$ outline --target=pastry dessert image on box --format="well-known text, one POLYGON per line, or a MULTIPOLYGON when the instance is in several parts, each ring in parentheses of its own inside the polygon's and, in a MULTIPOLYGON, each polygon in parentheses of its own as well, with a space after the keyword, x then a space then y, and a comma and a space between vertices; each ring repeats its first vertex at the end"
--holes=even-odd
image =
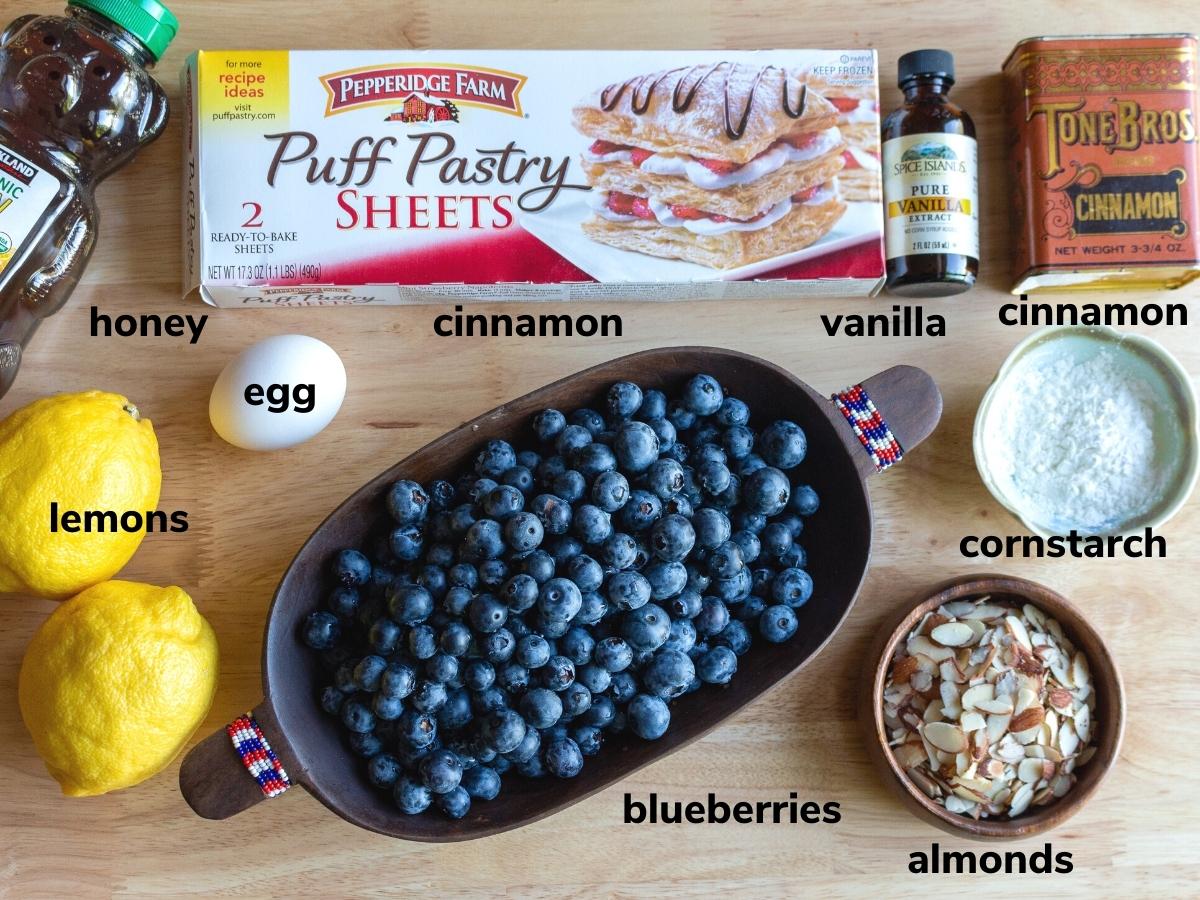
POLYGON ((804 248, 828 234, 846 210, 837 182, 848 146, 838 126, 838 109, 809 85, 798 68, 719 61, 640 74, 603 87, 573 109, 574 126, 591 141, 582 158, 584 175, 591 186, 592 215, 581 227, 591 239, 622 249, 696 263, 716 269, 729 269, 804 248))
POLYGON ((844 167, 837 177, 844 200, 877 202, 881 200, 881 180, 880 121, 876 90, 873 84, 862 82, 832 82, 810 75, 808 82, 810 89, 818 92, 838 110, 837 125, 847 145, 843 155, 844 167))

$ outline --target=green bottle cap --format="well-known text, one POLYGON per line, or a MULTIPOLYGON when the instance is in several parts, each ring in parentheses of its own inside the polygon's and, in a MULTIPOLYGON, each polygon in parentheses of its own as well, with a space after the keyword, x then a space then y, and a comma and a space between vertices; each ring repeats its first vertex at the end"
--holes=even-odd
POLYGON ((178 19, 165 5, 157 0, 69 0, 69 5, 92 10, 119 25, 138 39, 150 52, 156 60, 160 58, 176 35, 179 25, 178 19))

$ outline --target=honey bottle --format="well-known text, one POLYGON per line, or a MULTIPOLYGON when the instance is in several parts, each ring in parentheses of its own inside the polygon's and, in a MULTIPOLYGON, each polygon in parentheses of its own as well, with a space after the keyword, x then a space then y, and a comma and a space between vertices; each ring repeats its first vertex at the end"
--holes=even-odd
POLYGON ((904 104, 886 117, 882 124, 882 151, 887 287, 890 293, 910 297, 948 296, 968 290, 975 282, 978 270, 979 234, 977 151, 974 125, 969 115, 947 98, 955 79, 953 55, 943 50, 927 49, 906 53, 898 61, 898 85, 904 94, 904 104))
POLYGON ((0 32, 0 397, 8 390, 17 374, 23 349, 42 320, 62 307, 78 281, 94 244, 98 222, 93 190, 99 182, 130 161, 139 148, 159 137, 168 119, 167 95, 149 73, 177 32, 178 21, 159 0, 70 0, 64 16, 22 15, 0 32))

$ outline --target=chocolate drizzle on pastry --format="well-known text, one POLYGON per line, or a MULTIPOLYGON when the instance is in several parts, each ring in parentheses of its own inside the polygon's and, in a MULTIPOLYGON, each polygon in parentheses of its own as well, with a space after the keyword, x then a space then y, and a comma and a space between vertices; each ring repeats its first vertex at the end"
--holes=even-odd
POLYGON ((672 92, 672 108, 675 113, 684 113, 690 108, 701 85, 719 70, 726 68, 723 87, 724 99, 724 129, 728 139, 737 140, 745 134, 757 89, 766 73, 776 68, 782 73, 781 88, 781 107, 789 118, 798 119, 804 114, 807 98, 807 85, 802 85, 794 104, 789 100, 787 71, 771 64, 761 68, 755 75, 745 96, 741 112, 735 123, 732 113, 733 100, 730 90, 730 80, 736 65, 725 60, 708 65, 697 65, 687 69, 679 68, 632 77, 623 82, 610 84, 601 91, 600 98, 601 109, 606 112, 614 110, 628 90, 630 94, 630 111, 639 116, 648 111, 652 97, 659 84, 672 75, 681 73, 675 83, 672 92), (684 89, 693 74, 698 76, 684 89))

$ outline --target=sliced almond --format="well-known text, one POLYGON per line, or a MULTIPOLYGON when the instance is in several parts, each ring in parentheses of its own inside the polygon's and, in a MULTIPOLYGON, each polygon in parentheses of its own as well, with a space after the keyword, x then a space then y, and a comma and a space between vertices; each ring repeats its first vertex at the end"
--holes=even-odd
POLYGON ((1044 709, 1040 706, 1029 706, 1022 711, 1014 715, 1009 725, 1010 732, 1020 732, 1040 726, 1044 720, 1044 709))
POLYGON ((989 742, 994 743, 998 742, 1004 735, 1007 731, 1011 720, 1011 714, 994 714, 988 716, 987 723, 987 734, 989 742))
POLYGON ((950 621, 939 625, 932 629, 930 636, 934 642, 944 647, 962 647, 971 642, 975 636, 970 626, 962 622, 950 621))
POLYGON ((1048 695, 1047 699, 1050 706, 1057 710, 1062 711, 1070 710, 1073 703, 1073 698, 1070 692, 1064 689, 1059 688, 1051 691, 1048 695))
POLYGON ((1014 711, 1013 703, 1008 699, 994 699, 990 700, 976 701, 975 707, 983 711, 993 715, 1011 715, 1014 711))
POLYGON ((964 711, 959 720, 960 725, 964 731, 970 733, 986 727, 986 721, 984 717, 981 713, 973 711, 964 711))
POLYGON ((926 636, 918 635, 908 640, 908 650, 910 654, 921 654, 927 656, 932 660, 939 663, 952 657, 954 649, 936 644, 926 636))
POLYGON ((1028 757, 1019 763, 1017 772, 1020 780, 1025 783, 1031 784, 1035 784, 1042 778, 1043 766, 1043 761, 1038 759, 1028 757))
POLYGON ((1015 793, 1009 802, 1009 806, 1008 813, 1010 817, 1015 817, 1020 815, 1027 810, 1033 798, 1034 789, 1031 784, 1023 784, 1015 793))
POLYGON ((945 752, 957 754, 965 749, 967 745, 966 737, 961 728, 946 722, 933 722, 925 725, 922 732, 926 740, 936 748, 945 752))

